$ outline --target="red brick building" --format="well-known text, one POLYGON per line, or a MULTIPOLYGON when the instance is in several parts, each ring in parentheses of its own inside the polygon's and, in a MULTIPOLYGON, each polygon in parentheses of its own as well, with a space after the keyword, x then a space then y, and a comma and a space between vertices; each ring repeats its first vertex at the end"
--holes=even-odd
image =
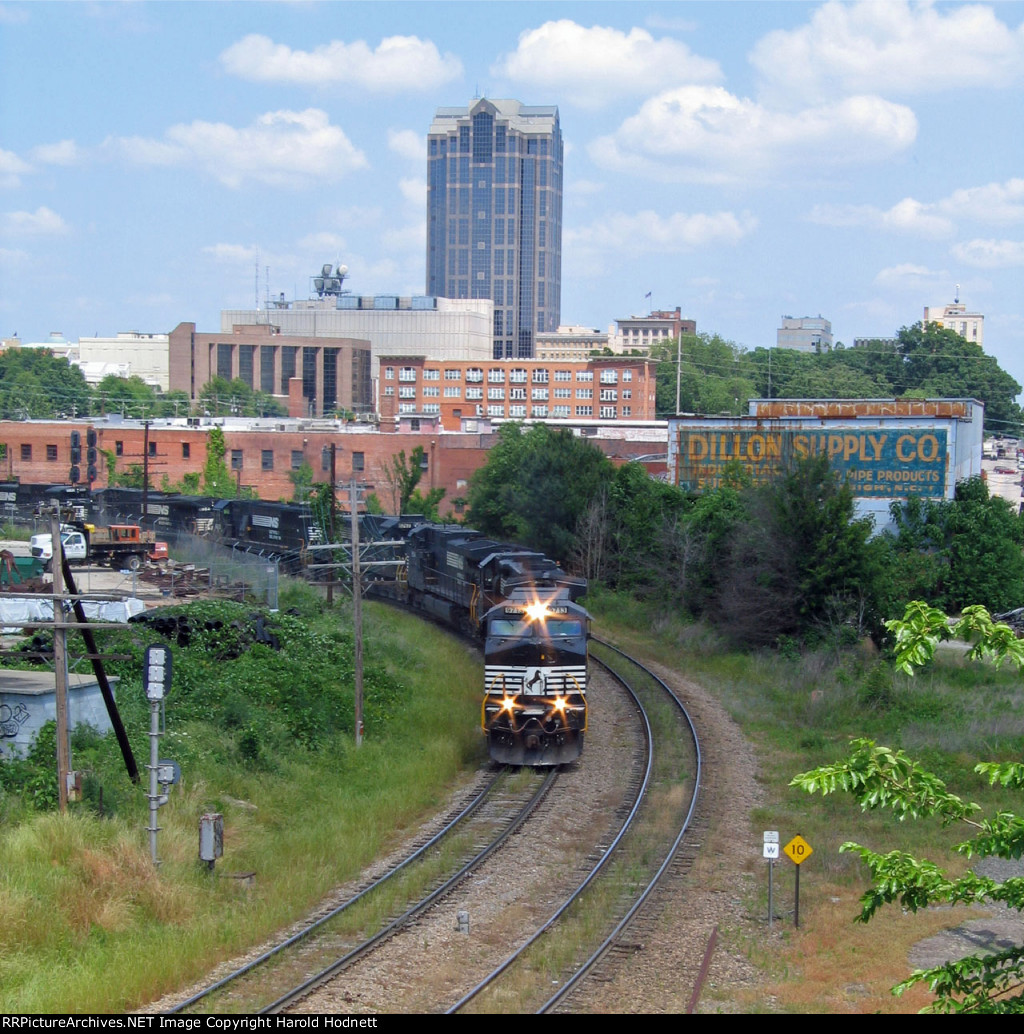
POLYGON ((645 421, 655 419, 656 362, 640 357, 603 357, 581 362, 517 359, 482 361, 433 360, 419 356, 381 356, 380 365, 379 407, 383 428, 388 429, 397 417, 416 415, 438 418, 445 431, 458 431, 464 418, 560 421, 645 421))
MULTIPOLYGON (((353 473, 377 495, 386 510, 393 510, 393 492, 384 473, 384 463, 403 451, 408 459, 417 445, 424 448, 424 465, 420 491, 444 487, 441 515, 460 514, 471 474, 484 463, 497 435, 485 418, 474 431, 445 432, 439 427, 439 417, 404 418, 392 433, 382 433, 370 425, 330 421, 210 420, 155 420, 147 430, 141 421, 0 421, 0 481, 46 484, 68 483, 71 464, 71 431, 79 431, 83 456, 80 466, 82 483, 86 483, 88 429, 96 431, 96 490, 106 487, 112 469, 122 473, 135 466, 148 468, 150 488, 157 490, 180 483, 186 474, 201 472, 206 462, 210 429, 217 425, 224 432, 227 466, 240 485, 252 488, 262 499, 291 501, 295 492, 291 475, 308 462, 316 482, 330 479, 330 445, 335 445, 335 470, 338 481, 347 481, 353 473)), ((666 446, 666 424, 651 422, 646 425, 591 425, 573 430, 589 439, 616 463, 643 458, 659 457, 662 471, 666 446)))

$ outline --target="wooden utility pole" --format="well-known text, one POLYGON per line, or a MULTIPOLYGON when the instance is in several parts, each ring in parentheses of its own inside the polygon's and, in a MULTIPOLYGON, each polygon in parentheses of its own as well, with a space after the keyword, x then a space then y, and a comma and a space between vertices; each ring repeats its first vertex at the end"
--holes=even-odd
POLYGON ((355 475, 353 471, 350 492, 352 567, 353 602, 354 662, 354 681, 355 699, 354 710, 355 732, 355 743, 357 747, 361 745, 363 734, 363 642, 361 601, 362 597, 358 515, 358 490, 355 475))
MULTIPOLYGON (((335 535, 336 517, 336 444, 332 442, 330 446, 330 499, 328 541, 333 545, 336 541, 335 535)), ((327 587, 327 607, 333 607, 334 569, 328 571, 329 576, 327 587)))
POLYGON ((144 529, 148 511, 149 464, 149 435, 150 421, 144 420, 143 470, 142 503, 141 524, 144 529))
POLYGON ((51 515, 51 568, 53 576, 53 595, 56 745, 59 809, 66 812, 68 800, 68 780, 71 769, 70 757, 68 698, 67 637, 63 612, 63 554, 60 533, 60 510, 55 508, 51 515))

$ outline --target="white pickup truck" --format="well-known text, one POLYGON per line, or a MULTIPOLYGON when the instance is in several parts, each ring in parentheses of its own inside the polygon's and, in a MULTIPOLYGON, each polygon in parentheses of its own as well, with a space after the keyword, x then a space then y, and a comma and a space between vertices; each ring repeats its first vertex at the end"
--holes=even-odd
MULTIPOLYGON (((81 526, 61 524, 61 543, 64 554, 71 564, 83 564, 90 561, 100 564, 107 562, 113 567, 124 566, 134 571, 147 560, 167 559, 167 543, 156 541, 154 532, 144 532, 136 525, 114 525, 107 528, 96 528, 87 524, 81 526)), ((33 536, 30 541, 31 555, 42 560, 49 572, 53 554, 52 535, 46 533, 33 536)))

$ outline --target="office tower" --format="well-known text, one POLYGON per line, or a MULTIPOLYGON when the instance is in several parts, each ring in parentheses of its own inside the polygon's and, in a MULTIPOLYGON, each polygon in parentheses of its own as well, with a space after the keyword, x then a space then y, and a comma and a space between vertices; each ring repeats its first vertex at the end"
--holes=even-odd
POLYGON ((556 106, 526 106, 517 101, 479 98, 466 108, 438 108, 428 135, 427 258, 426 294, 443 297, 493 300, 493 357, 533 357, 535 334, 556 331, 560 319, 562 185, 563 148, 556 106))

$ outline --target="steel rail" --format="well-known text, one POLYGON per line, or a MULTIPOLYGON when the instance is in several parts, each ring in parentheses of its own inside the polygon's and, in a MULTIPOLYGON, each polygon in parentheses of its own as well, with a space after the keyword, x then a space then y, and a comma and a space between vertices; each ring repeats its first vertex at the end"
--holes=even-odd
POLYGON ((690 731, 696 755, 696 771, 694 781, 694 792, 682 826, 665 858, 639 897, 605 940, 565 983, 537 1012, 545 1013, 561 1002, 581 981, 612 946, 657 886, 671 863, 685 835, 689 830, 698 802, 702 773, 702 761, 699 738, 691 716, 674 691, 647 667, 606 641, 595 640, 638 667, 654 680, 677 705, 690 731))
POLYGON ((642 717, 647 757, 644 774, 630 810, 616 835, 594 867, 560 907, 528 939, 489 974, 446 1011, 446 1016, 456 1013, 488 987, 546 933, 577 900, 603 869, 628 831, 636 816, 649 788, 653 767, 652 732, 646 712, 637 696, 622 677, 598 658, 591 656, 591 660, 601 665, 630 694, 640 711, 642 717))
POLYGON ((545 797, 558 776, 558 768, 551 768, 546 774, 544 781, 533 796, 522 808, 514 820, 482 850, 440 886, 374 935, 325 968, 270 1004, 259 1010, 260 1015, 276 1013, 319 987, 378 944, 387 939, 413 919, 446 895, 495 851, 519 828, 545 797))

